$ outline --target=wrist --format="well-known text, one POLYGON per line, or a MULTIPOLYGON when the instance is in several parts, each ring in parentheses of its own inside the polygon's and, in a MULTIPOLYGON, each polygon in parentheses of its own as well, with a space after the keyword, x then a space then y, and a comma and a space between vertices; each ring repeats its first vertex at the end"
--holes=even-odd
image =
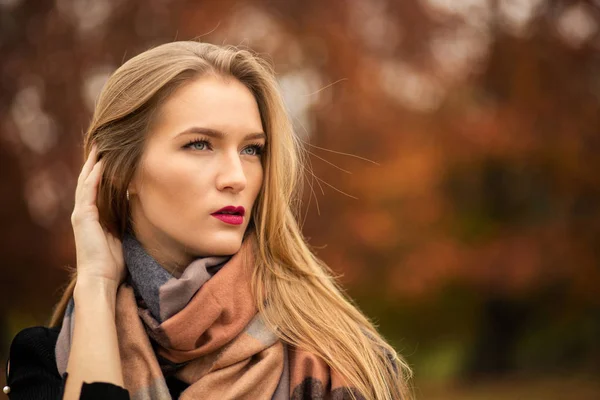
POLYGON ((91 298, 97 301, 99 297, 113 300, 116 298, 116 294, 118 287, 118 283, 110 279, 100 277, 78 276, 76 282, 73 295, 75 300, 80 299, 84 300, 87 298, 91 298))

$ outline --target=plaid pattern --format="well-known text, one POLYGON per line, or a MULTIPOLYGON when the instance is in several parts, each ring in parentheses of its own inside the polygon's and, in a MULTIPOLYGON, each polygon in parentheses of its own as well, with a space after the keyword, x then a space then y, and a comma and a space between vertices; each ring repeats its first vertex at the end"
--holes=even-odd
MULTIPOLYGON (((200 258, 191 263, 179 278, 173 277, 145 252, 140 243, 131 235, 124 237, 123 243, 124 255, 129 273, 126 281, 118 288, 116 306, 116 325, 125 386, 134 400, 161 400, 171 399, 164 377, 171 375, 191 385, 181 393, 181 399, 264 399, 268 400, 307 399, 350 399, 349 390, 342 378, 317 356, 286 344, 267 328, 254 304, 250 284, 253 267, 254 233, 244 239, 240 251, 229 257, 212 257, 200 258)), ((57 366, 61 374, 66 370, 74 322, 74 301, 70 300, 56 346, 57 366)), ((358 392, 353 391, 358 399, 365 399, 358 392)))

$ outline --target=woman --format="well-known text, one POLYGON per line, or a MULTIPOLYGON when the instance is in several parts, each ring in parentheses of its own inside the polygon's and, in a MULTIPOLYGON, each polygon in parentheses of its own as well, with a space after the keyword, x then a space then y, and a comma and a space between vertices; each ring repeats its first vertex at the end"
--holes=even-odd
POLYGON ((339 287, 329 268, 310 251, 297 222, 304 155, 290 124, 271 66, 247 50, 188 41, 163 44, 129 60, 111 76, 100 95, 84 144, 86 160, 79 177, 72 216, 78 268, 55 311, 49 328, 27 328, 14 338, 11 348, 7 380, 10 399, 40 398, 189 399, 409 399, 409 368, 339 287))

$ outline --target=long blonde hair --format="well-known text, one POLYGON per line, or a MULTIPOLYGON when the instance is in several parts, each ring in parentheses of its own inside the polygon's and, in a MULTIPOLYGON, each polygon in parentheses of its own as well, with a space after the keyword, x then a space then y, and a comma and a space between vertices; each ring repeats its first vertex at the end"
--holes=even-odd
MULTIPOLYGON (((337 282, 332 270, 314 255, 302 234, 298 221, 306 152, 291 125, 271 65, 252 51, 233 46, 221 46, 193 41, 181 41, 164 44, 144 52, 124 63, 108 80, 99 97, 92 120, 84 139, 84 159, 89 154, 93 142, 97 144, 99 153, 104 160, 104 173, 98 191, 98 207, 101 223, 120 237, 131 225, 125 191, 140 161, 146 134, 155 114, 164 100, 185 82, 204 74, 237 79, 249 89, 256 99, 267 138, 266 149, 263 156, 264 180, 248 228, 255 230, 258 247, 255 268, 251 283, 254 299, 265 299, 255 304, 268 326, 285 342, 316 354, 368 399, 391 400, 412 398, 409 382, 410 370, 405 362, 377 331, 373 324, 344 292, 337 282)), ((60 326, 65 312, 66 305, 73 292, 76 278, 75 273, 52 315, 50 326, 60 326)))

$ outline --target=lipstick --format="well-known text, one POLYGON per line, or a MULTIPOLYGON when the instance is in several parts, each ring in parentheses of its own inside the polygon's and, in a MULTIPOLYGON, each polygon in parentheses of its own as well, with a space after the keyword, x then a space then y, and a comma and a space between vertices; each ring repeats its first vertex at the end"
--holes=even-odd
POLYGON ((227 206, 218 210, 211 214, 211 215, 220 220, 226 223, 234 225, 239 225, 243 223, 243 219, 245 212, 244 207, 227 206))

